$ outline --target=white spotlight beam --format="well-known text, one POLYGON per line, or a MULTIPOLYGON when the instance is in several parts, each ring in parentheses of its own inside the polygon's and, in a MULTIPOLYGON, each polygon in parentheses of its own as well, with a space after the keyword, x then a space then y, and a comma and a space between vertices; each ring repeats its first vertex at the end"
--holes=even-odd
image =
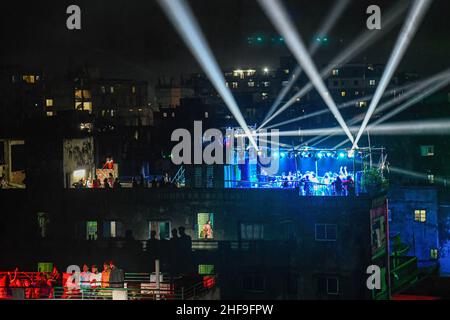
POLYGON ((256 150, 258 149, 255 141, 233 96, 229 90, 225 85, 225 80, 222 73, 202 32, 188 4, 183 0, 158 0, 159 4, 180 35, 186 45, 202 68, 217 91, 220 95, 240 126, 243 128, 246 136, 256 150))
POLYGON ((356 146, 380 100, 384 91, 388 85, 404 54, 407 48, 415 34, 426 12, 432 1, 433 0, 416 0, 414 3, 412 8, 408 15, 400 33, 385 70, 379 83, 362 124, 353 143, 353 148, 356 146))
MULTIPOLYGON (((385 91, 384 95, 392 93, 392 91, 399 91, 406 90, 412 88, 412 89, 398 97, 396 97, 386 102, 379 107, 376 111, 376 113, 383 111, 388 108, 394 105, 399 103, 417 93, 417 91, 421 90, 432 84, 437 81, 443 80, 449 76, 450 70, 445 71, 424 80, 411 83, 398 87, 390 89, 385 91)), ((308 145, 313 142, 316 141, 313 146, 319 144, 335 135, 331 135, 321 139, 321 136, 314 137, 295 147, 298 148, 304 145, 308 145), (316 140, 322 139, 319 141, 316 140)), ((356 116, 351 120, 349 121, 349 125, 353 125, 359 122, 365 117, 361 114, 356 116)), ((361 99, 362 101, 366 101, 374 95, 369 95, 361 99)), ((356 100, 353 100, 340 105, 344 106, 348 103, 352 103, 356 100)), ((350 140, 346 139, 339 144, 339 146, 350 140)), ((267 127, 270 128, 271 126, 267 127)))
MULTIPOLYGON (((382 123, 419 102, 421 100, 432 94, 437 91, 447 86, 450 82, 450 70, 448 70, 435 77, 434 78, 430 85, 430 81, 425 84, 430 86, 424 91, 418 94, 414 97, 378 119, 366 127, 366 130, 370 132, 376 125, 382 123)), ((421 88, 417 88, 413 90, 402 96, 403 100, 410 97, 418 91, 423 89, 427 86, 423 85, 422 84, 421 88)), ((390 106, 389 102, 380 106, 375 112, 376 113, 383 111, 390 106)), ((350 140, 346 139, 334 147, 339 147, 343 145, 350 140)), ((358 119, 355 123, 350 124, 352 125, 362 119, 359 116, 358 119)))
MULTIPOLYGON (((408 176, 412 178, 429 181, 430 179, 429 175, 426 173, 417 172, 417 171, 408 170, 390 165, 389 164, 388 169, 389 173, 392 172, 396 174, 404 175, 408 176)), ((434 183, 442 184, 443 185, 447 185, 450 179, 447 179, 443 177, 434 177, 434 183)))
MULTIPOLYGON (((413 121, 408 121, 395 123, 381 124, 376 126, 370 131, 372 135, 435 135, 450 134, 450 119, 429 119, 431 120, 413 121)), ((254 136, 263 137, 273 137, 271 136, 286 137, 328 135, 332 134, 341 135, 346 134, 338 127, 333 127, 331 128, 325 128, 301 130, 296 130, 272 132, 265 132, 255 133, 254 136)), ((353 126, 348 129, 352 131, 357 131, 359 127, 353 126)))
MULTIPOLYGON (((330 112, 329 108, 325 108, 309 114, 295 118, 271 125, 266 127, 266 129, 277 128, 280 126, 296 122, 303 120, 330 112)), ((338 109, 342 109, 354 106, 360 101, 365 102, 369 101, 373 96, 372 94, 345 102, 338 105, 338 109)), ((385 90, 384 96, 387 95, 392 94, 392 91, 399 91, 407 89, 417 84, 418 83, 409 83, 409 84, 394 88, 393 88, 387 92, 385 90)))
MULTIPOLYGON (((337 1, 327 16, 318 32, 317 31, 316 36, 323 37, 325 34, 326 36, 336 23, 343 12, 349 4, 351 0, 343 0, 341 1, 337 1)), ((302 73, 302 68, 299 66, 297 66, 294 71, 292 76, 288 82, 279 93, 263 121, 264 122, 270 117, 281 102, 291 89, 296 81, 302 73)), ((315 36, 308 49, 311 56, 315 54, 320 47, 318 40, 317 42, 315 36)))
MULTIPOLYGON (((382 104, 376 109, 375 114, 379 113, 395 105, 397 105, 403 101, 415 95, 416 96, 396 108, 382 117, 376 120, 373 124, 369 124, 366 130, 389 119, 413 105, 422 99, 446 86, 450 81, 450 70, 447 70, 423 81, 404 94, 396 98, 394 98, 382 104), (426 91, 419 92, 423 90, 426 91)), ((359 114, 349 121, 349 125, 354 125, 362 121, 364 117, 364 114, 359 114)), ((331 135, 322 139, 314 144, 313 146, 323 142, 335 135, 331 135)), ((339 147, 349 141, 347 138, 335 147, 339 147)))
MULTIPOLYGON (((358 54, 389 31, 397 23, 399 18, 405 9, 405 2, 398 2, 394 8, 387 13, 384 19, 382 32, 375 30, 367 30, 361 34, 335 58, 322 70, 320 74, 322 78, 327 77, 335 66, 345 63, 358 54)), ((300 99, 314 87, 312 83, 310 82, 292 97, 271 116, 259 126, 258 131, 272 120, 300 99)))
POLYGON ((297 33, 286 12, 278 0, 258 0, 267 15, 277 29, 280 34, 282 34, 287 45, 296 58, 298 62, 308 76, 326 104, 329 108, 344 131, 351 141, 353 141, 353 137, 329 92, 326 87, 315 66, 309 55, 299 34, 297 33))

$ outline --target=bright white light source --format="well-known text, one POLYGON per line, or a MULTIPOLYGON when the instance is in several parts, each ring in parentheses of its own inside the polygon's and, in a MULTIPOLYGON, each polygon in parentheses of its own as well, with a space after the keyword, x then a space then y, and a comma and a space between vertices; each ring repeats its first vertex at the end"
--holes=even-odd
POLYGON ((73 173, 73 175, 74 179, 82 179, 86 177, 86 170, 84 169, 78 169, 80 170, 75 170, 73 173))

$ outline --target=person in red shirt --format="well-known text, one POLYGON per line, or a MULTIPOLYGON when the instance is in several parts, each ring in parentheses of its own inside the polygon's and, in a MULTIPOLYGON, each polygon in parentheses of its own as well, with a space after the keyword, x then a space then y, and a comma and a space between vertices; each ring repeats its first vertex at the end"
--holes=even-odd
POLYGON ((101 182, 97 175, 95 175, 95 179, 93 181, 92 187, 95 188, 100 188, 101 186, 101 182))
POLYGON ((106 160, 105 165, 104 163, 103 169, 113 169, 114 167, 114 162, 112 158, 107 157, 106 160))

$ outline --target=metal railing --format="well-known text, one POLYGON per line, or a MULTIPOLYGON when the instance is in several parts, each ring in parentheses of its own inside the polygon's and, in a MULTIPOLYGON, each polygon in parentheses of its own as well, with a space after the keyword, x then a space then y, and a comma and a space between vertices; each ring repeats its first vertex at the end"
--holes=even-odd
MULTIPOLYGON (((121 283, 119 288, 114 288, 99 284, 94 285, 83 283, 81 285, 67 286, 55 286, 32 283, 25 285, 23 283, 19 286, 0 286, 0 299, 17 299, 21 300, 25 299, 54 300, 70 299, 75 300, 177 300, 200 299, 212 289, 216 284, 216 276, 210 276, 201 281, 188 286, 175 286, 173 279, 163 275, 158 289, 156 282, 152 282, 154 275, 149 273, 126 273, 124 283, 121 283)), ((29 278, 30 274, 43 274, 36 272, 21 272, 24 280, 29 278)))

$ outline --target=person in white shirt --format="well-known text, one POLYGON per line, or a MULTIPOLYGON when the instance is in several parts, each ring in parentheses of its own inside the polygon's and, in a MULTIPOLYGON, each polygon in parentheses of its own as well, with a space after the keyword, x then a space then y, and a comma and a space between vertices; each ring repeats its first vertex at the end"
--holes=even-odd
POLYGON ((92 291, 92 294, 94 297, 99 294, 99 288, 103 287, 102 286, 102 273, 99 272, 97 267, 96 265, 92 265, 91 270, 91 272, 89 276, 90 282, 90 287, 92 291))
POLYGON ((80 273, 80 285, 81 289, 89 289, 90 287, 90 274, 88 266, 85 263, 83 266, 83 272, 80 273))
POLYGON ((92 265, 91 270, 91 272, 89 276, 90 282, 90 287, 93 289, 101 287, 102 278, 102 274, 98 271, 98 269, 96 265, 92 265))

